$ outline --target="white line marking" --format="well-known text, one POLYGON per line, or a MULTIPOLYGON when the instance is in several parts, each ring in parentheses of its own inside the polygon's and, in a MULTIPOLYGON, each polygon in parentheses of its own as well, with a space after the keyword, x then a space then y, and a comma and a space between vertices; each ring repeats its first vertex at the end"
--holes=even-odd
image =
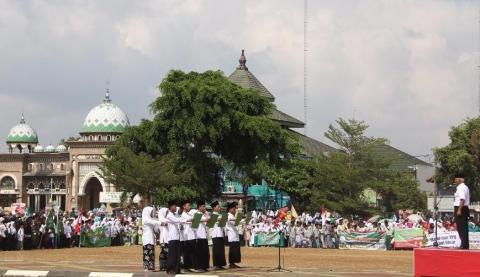
POLYGON ((132 277, 133 275, 133 273, 126 273, 108 272, 91 272, 89 275, 89 277, 132 277))
POLYGON ((203 275, 205 274, 195 275, 182 274, 178 274, 174 276, 177 277, 196 277, 200 276, 205 277, 218 277, 218 275, 203 275))
POLYGON ((38 277, 42 277, 47 276, 47 275, 49 271, 39 271, 21 270, 7 270, 4 274, 4 276, 19 276, 38 277))

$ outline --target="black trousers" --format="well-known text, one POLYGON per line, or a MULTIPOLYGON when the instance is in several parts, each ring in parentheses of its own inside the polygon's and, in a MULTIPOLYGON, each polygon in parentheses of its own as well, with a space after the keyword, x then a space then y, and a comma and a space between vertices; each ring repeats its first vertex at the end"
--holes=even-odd
POLYGON ((167 265, 167 271, 170 272, 180 273, 180 241, 178 240, 172 240, 168 242, 168 246, 167 265))
POLYGON ((206 239, 197 239, 196 242, 196 249, 197 265, 196 269, 200 269, 207 270, 209 267, 210 256, 209 251, 208 240, 206 239))
POLYGON ((454 209, 456 226, 461 241, 461 245, 460 248, 463 249, 469 249, 468 223, 469 211, 469 210, 468 206, 463 206, 462 210, 461 211, 461 216, 457 216, 457 211, 459 207, 455 205, 454 209))
POLYGON ((241 262, 241 258, 240 243, 241 242, 238 241, 234 242, 229 242, 229 264, 239 263, 241 262))
POLYGON ((196 245, 196 240, 188 240, 183 242, 183 246, 182 250, 183 256, 183 262, 184 268, 189 269, 193 269, 197 268, 197 261, 196 252, 197 254, 196 245))
POLYGON ((213 261, 213 266, 218 267, 222 267, 226 265, 225 252, 225 243, 224 238, 217 237, 219 238, 212 238, 213 245, 212 249, 213 261))

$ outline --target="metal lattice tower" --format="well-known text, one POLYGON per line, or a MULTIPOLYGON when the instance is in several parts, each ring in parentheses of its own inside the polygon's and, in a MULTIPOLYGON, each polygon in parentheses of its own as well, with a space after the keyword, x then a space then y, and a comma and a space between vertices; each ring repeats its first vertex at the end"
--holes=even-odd
POLYGON ((478 32, 477 51, 478 61, 477 69, 478 73, 478 78, 477 82, 478 82, 477 86, 478 92, 478 111, 480 116, 480 1, 478 1, 478 24, 477 29, 478 27, 478 32))
POLYGON ((308 15, 308 0, 304 0, 304 53, 303 51, 304 59, 304 69, 303 67, 304 73, 303 71, 304 77, 304 85, 303 89, 304 95, 304 124, 305 122, 304 131, 304 135, 307 135, 308 117, 307 86, 308 82, 307 75, 307 35, 308 15))

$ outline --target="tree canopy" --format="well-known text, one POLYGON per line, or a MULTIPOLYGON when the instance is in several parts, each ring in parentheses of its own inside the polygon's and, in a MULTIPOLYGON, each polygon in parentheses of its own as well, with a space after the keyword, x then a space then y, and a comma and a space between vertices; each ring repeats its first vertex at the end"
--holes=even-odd
POLYGON ((298 145, 294 137, 277 123, 268 118, 274 107, 270 101, 256 90, 246 89, 232 83, 219 71, 207 71, 202 73, 173 70, 162 80, 159 86, 160 96, 149 106, 153 116, 153 120, 143 120, 139 125, 128 128, 116 143, 105 152, 107 156, 103 170, 106 178, 126 191, 153 196, 157 201, 164 202, 171 197, 201 197, 217 195, 221 186, 220 174, 222 170, 222 163, 229 163, 249 177, 259 177, 258 165, 264 163, 280 165, 298 153, 298 145))
POLYGON ((352 119, 347 120, 340 118, 335 125, 331 124, 324 135, 339 146, 340 150, 327 156, 323 155, 308 159, 293 159, 288 167, 278 170, 270 169, 267 179, 270 183, 279 184, 279 187, 290 194, 296 206, 302 209, 315 210, 321 205, 346 215, 365 215, 384 212, 392 212, 400 208, 425 209, 425 196, 419 191, 417 181, 411 177, 398 172, 392 171, 389 167, 389 160, 382 157, 378 157, 373 150, 377 145, 388 143, 385 139, 365 136, 368 126, 365 122, 352 119), (379 197, 380 201, 366 197, 365 191, 374 191, 379 197))
POLYGON ((439 166, 439 170, 436 177, 439 184, 451 184, 454 176, 458 174, 464 175, 467 185, 470 186, 472 199, 476 200, 480 200, 480 193, 478 189, 478 185, 480 180, 480 118, 468 118, 462 123, 457 126, 452 127, 449 132, 449 136, 451 141, 447 146, 434 149, 435 158, 439 166))

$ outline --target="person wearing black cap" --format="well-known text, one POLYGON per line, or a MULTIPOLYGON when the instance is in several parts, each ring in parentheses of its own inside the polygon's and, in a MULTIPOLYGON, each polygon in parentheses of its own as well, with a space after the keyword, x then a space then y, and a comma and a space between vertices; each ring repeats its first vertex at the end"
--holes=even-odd
POLYGON ((227 226, 227 233, 229 245, 229 268, 240 268, 236 263, 241 263, 241 255, 239 235, 237 228, 235 225, 237 202, 227 203, 228 217, 227 226))
POLYGON ((191 209, 191 202, 188 200, 184 200, 182 204, 182 211, 181 218, 185 220, 187 223, 183 225, 183 236, 184 240, 182 244, 183 266, 187 272, 195 272, 195 268, 197 268, 196 245, 196 235, 194 231, 191 227, 191 223, 193 219, 194 215, 196 211, 191 209))
POLYGON ((166 218, 168 229, 168 248, 169 250, 167 258, 167 274, 180 274, 180 233, 181 224, 187 222, 178 216, 177 211, 177 205, 175 201, 168 201, 168 212, 166 218))
POLYGON ((224 266, 226 266, 225 251, 224 228, 218 226, 218 221, 220 221, 221 217, 220 213, 221 209, 220 205, 218 201, 214 201, 211 205, 214 214, 220 215, 219 216, 218 220, 215 224, 212 231, 212 243, 213 241, 212 254, 213 265, 216 270, 224 270, 224 266))
POLYGON ((456 175, 454 181, 455 185, 457 186, 454 198, 454 205, 455 221, 458 233, 461 240, 461 249, 469 249, 468 223, 469 213, 469 207, 468 207, 470 200, 469 189, 464 183, 464 179, 462 175, 456 175))
POLYGON ((198 200, 197 205, 198 213, 202 213, 203 215, 197 229, 195 229, 196 239, 196 251, 197 265, 196 269, 200 272, 207 272, 209 267, 210 254, 209 253, 208 239, 207 237, 208 233, 206 223, 208 216, 206 212, 205 200, 198 200))

